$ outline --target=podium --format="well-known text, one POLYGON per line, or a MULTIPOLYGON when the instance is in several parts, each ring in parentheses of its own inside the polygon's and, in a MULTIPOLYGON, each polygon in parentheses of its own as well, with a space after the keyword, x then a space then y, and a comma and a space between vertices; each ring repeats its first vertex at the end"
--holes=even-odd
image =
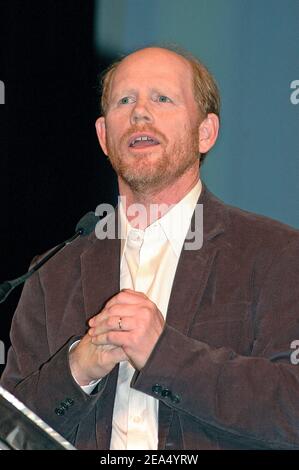
POLYGON ((0 386, 0 450, 76 450, 73 446, 29 409, 13 395, 0 386))

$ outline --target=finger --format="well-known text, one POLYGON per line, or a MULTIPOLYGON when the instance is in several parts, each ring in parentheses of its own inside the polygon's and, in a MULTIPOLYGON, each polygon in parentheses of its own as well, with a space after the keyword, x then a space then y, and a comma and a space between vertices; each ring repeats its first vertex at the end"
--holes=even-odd
POLYGON ((125 311, 126 315, 130 315, 131 304, 124 304, 116 303, 114 304, 110 304, 110 306, 105 306, 102 311, 93 317, 88 320, 88 324, 92 327, 96 325, 100 325, 102 322, 106 321, 109 316, 117 316, 115 315, 121 316, 125 311))
POLYGON ((135 295, 139 295, 141 297, 145 297, 147 298, 146 294, 144 292, 135 290, 133 289, 127 288, 123 288, 117 295, 121 293, 126 293, 135 295))
POLYGON ((111 306, 107 308, 105 308, 105 312, 103 312, 104 314, 102 318, 105 317, 106 319, 117 316, 118 317, 131 317, 137 315, 144 306, 144 303, 137 303, 135 304, 116 304, 111 306))
POLYGON ((103 310, 99 313, 97 314, 93 317, 88 320, 88 324, 90 327, 94 327, 95 325, 99 325, 106 320, 109 316, 109 310, 105 308, 103 308, 103 310))
POLYGON ((108 325, 108 318, 109 318, 108 314, 103 311, 101 314, 96 316, 89 320, 88 325, 89 323, 90 328, 87 333, 92 337, 95 327, 99 333, 101 332, 103 333, 110 330, 112 325, 108 325))
POLYGON ((133 304, 139 303, 141 299, 148 299, 148 298, 144 293, 131 290, 132 289, 124 289, 114 296, 106 303, 105 308, 114 305, 118 303, 133 304))
POLYGON ((104 308, 101 313, 90 319, 88 323, 90 327, 103 326, 104 330, 107 322, 112 329, 115 324, 109 322, 109 318, 114 317, 122 318, 123 317, 127 317, 131 316, 132 317, 138 314, 142 306, 141 302, 140 304, 116 304, 109 307, 104 308))
POLYGON ((104 321, 99 324, 97 324, 93 327, 89 329, 88 334, 92 337, 100 335, 106 333, 110 331, 131 331, 137 328, 139 324, 139 318, 132 317, 128 316, 111 316, 104 321))
POLYGON ((125 332, 121 332, 109 331, 111 332, 101 334, 96 336, 92 337, 91 341, 94 345, 98 346, 105 345, 112 345, 121 347, 125 344, 126 344, 128 340, 128 335, 131 333, 125 332))

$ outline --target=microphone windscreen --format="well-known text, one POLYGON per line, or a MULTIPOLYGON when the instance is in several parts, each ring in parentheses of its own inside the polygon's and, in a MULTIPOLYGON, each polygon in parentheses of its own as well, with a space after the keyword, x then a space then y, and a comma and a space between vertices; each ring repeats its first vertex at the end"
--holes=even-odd
POLYGON ((100 216, 96 216, 94 212, 90 211, 81 218, 76 226, 76 232, 80 232, 81 237, 82 236, 86 236, 88 235, 94 230, 95 226, 99 220, 100 216))

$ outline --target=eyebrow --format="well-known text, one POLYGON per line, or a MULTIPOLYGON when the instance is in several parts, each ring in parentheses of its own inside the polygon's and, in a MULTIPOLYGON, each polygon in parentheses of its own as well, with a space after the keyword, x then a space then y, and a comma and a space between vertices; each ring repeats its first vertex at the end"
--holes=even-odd
POLYGON ((125 89, 118 92, 117 92, 111 95, 111 99, 112 101, 120 96, 124 96, 132 94, 136 94, 137 92, 137 90, 133 89, 125 89))
MULTIPOLYGON (((126 89, 125 87, 125 89, 115 93, 115 94, 111 96, 111 100, 113 101, 119 97, 133 94, 138 94, 138 91, 135 89, 126 89)), ((170 89, 162 91, 162 90, 156 87, 155 88, 151 88, 150 92, 152 93, 153 92, 161 94, 168 94, 168 93, 173 97, 179 100, 181 98, 178 94, 171 90, 170 89)))

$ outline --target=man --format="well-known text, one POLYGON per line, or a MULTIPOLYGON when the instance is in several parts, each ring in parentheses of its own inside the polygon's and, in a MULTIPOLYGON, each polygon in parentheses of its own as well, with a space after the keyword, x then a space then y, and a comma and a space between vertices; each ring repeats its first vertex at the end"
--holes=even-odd
POLYGON ((219 124, 219 96, 214 80, 202 64, 191 58, 163 48, 146 48, 128 56, 112 67, 105 76, 102 103, 104 112, 95 125, 102 149, 109 158, 118 176, 119 190, 122 199, 116 219, 122 228, 124 239, 98 239, 95 233, 68 246, 27 282, 14 318, 11 335, 12 345, 2 383, 77 447, 87 449, 192 449, 299 448, 299 368, 290 362, 291 343, 299 337, 299 231, 272 220, 227 206, 213 196, 199 179, 200 164, 217 139, 219 124), (203 206, 203 245, 196 249, 185 249, 184 241, 195 223, 196 202, 203 206), (143 206, 145 217, 137 218, 131 208, 143 206), (155 216, 151 210, 154 203, 160 207, 155 216))

